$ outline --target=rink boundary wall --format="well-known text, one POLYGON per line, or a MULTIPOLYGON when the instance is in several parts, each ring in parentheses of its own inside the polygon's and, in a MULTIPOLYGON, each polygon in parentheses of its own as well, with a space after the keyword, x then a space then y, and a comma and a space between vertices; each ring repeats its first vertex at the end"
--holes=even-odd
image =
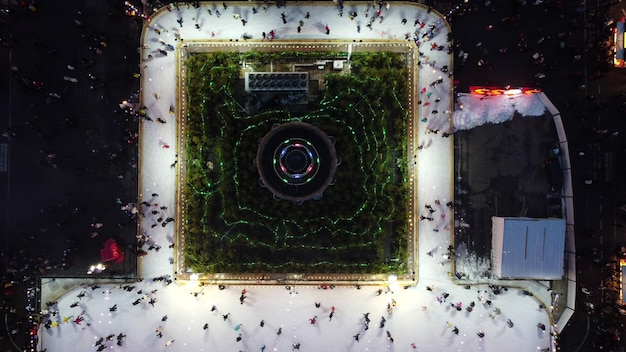
POLYGON ((564 186, 562 192, 562 200, 564 204, 566 225, 565 261, 567 277, 567 294, 566 307, 557 322, 555 322, 554 328, 558 332, 562 331, 566 326, 575 311, 575 307, 577 291, 576 278, 576 253, 574 223, 574 201, 572 181, 571 165, 567 138, 560 113, 554 105, 544 93, 539 93, 539 98, 544 104, 552 116, 559 140, 561 166, 564 178, 564 186))

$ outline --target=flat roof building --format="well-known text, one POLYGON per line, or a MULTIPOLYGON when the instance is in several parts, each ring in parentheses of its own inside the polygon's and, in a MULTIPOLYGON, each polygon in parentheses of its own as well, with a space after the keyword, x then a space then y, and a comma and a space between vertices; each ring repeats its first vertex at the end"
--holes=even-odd
POLYGON ((554 280, 561 279, 564 273, 565 219, 553 218, 541 219, 505 217, 492 217, 492 271, 495 276, 506 279, 521 279, 554 280))

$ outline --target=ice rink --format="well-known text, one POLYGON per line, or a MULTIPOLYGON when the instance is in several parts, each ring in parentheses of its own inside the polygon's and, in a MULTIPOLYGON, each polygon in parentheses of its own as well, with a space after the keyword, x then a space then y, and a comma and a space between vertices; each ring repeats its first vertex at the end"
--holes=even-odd
POLYGON ((453 57, 447 51, 449 29, 439 13, 413 3, 394 3, 390 7, 382 6, 380 16, 370 3, 347 2, 340 17, 338 7, 329 1, 322 4, 299 2, 280 8, 252 3, 214 4, 205 2, 198 8, 183 6, 163 9, 153 15, 143 33, 142 66, 142 100, 152 121, 141 121, 140 193, 139 200, 166 206, 166 210, 155 216, 145 209, 140 228, 162 249, 140 258, 142 282, 78 286, 63 295, 49 311, 57 311, 48 327, 41 326, 40 346, 48 352, 65 351, 95 351, 105 346, 104 350, 119 351, 289 351, 299 344, 299 351, 539 351, 550 346, 550 322, 547 312, 539 307, 540 303, 549 304, 549 291, 532 297, 522 294, 525 282, 494 295, 488 285, 457 285, 452 278, 447 248, 451 243, 454 213, 445 204, 454 198, 453 136, 443 137, 442 132, 452 132, 453 91, 453 57), (183 41, 200 40, 229 42, 247 34, 253 40, 262 40, 261 33, 275 31, 274 42, 315 39, 320 40, 404 40, 407 32, 411 41, 417 29, 421 35, 434 28, 431 40, 420 37, 418 81, 418 120, 414 124, 414 154, 417 185, 416 210, 426 215, 425 203, 435 206, 434 221, 419 221, 418 226, 418 285, 406 288, 338 286, 324 289, 317 286, 230 286, 223 290, 213 285, 203 287, 181 286, 152 279, 173 274, 174 249, 167 247, 173 240, 173 225, 151 227, 159 216, 174 216, 176 169, 171 167, 178 151, 176 114, 170 114, 170 107, 177 107, 176 60, 176 47, 183 41), (246 298, 242 305, 239 299, 244 289, 246 298), (304 23, 299 33, 297 28, 301 19, 304 23), (117 344, 120 332, 126 336, 117 344), (365 312, 371 321, 366 325, 365 312), (122 286, 135 286, 130 291, 122 286), (545 324, 545 332, 538 324, 545 324), (84 320, 75 322, 80 315, 84 320))

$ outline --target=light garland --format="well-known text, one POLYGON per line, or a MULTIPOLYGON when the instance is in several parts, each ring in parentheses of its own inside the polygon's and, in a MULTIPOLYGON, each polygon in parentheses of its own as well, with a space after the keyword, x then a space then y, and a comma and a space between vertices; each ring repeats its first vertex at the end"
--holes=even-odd
MULTIPOLYGON (((401 126, 406 126, 409 114, 399 94, 397 84, 407 84, 405 79, 392 85, 390 107, 366 94, 367 87, 378 93, 389 77, 382 81, 379 76, 361 80, 356 76, 328 76, 326 92, 333 91, 332 84, 347 83, 353 86, 348 95, 324 95, 318 109, 297 117, 303 121, 324 126, 330 135, 341 136, 344 141, 337 147, 341 156, 347 150, 352 157, 352 173, 358 166, 359 178, 347 178, 348 170, 337 169, 337 179, 343 180, 341 188, 358 181, 362 199, 347 213, 331 218, 317 211, 307 218, 291 218, 280 212, 272 214, 271 208, 285 207, 278 202, 274 207, 259 207, 245 203, 246 196, 256 201, 265 199, 254 195, 270 193, 249 179, 257 172, 251 167, 251 160, 242 157, 275 122, 282 123, 292 121, 295 117, 287 110, 267 110, 253 115, 241 114, 241 108, 226 86, 217 87, 214 74, 224 74, 232 81, 237 78, 231 71, 213 69, 220 64, 209 61, 211 54, 205 54, 207 60, 199 68, 196 63, 188 63, 189 106, 197 105, 199 118, 187 117, 190 134, 186 143, 189 155, 200 156, 197 160, 188 155, 186 199, 196 199, 202 211, 189 212, 187 231, 190 239, 211 241, 209 247, 217 251, 226 246, 232 250, 236 248, 227 244, 246 243, 242 251, 252 249, 259 254, 262 250, 309 254, 314 253, 317 260, 298 262, 291 260, 272 262, 268 257, 259 261, 241 258, 235 263, 206 263, 207 268, 221 269, 222 264, 232 264, 253 269, 298 271, 308 267, 325 268, 362 268, 368 270, 385 266, 393 270, 401 270, 401 264, 386 265, 383 257, 378 257, 380 243, 386 237, 393 219, 402 218, 406 222, 393 225, 405 232, 409 220, 394 214, 407 214, 408 194, 404 193, 404 200, 393 199, 389 191, 395 186, 406 190, 406 185, 399 185, 392 179, 397 166, 394 155, 400 155, 406 162, 406 134, 401 141, 394 141, 387 132, 397 118, 402 119, 401 126), (221 147, 211 151, 219 162, 218 171, 210 170, 199 162, 207 151, 205 146, 188 140, 204 134, 220 140, 221 147), (367 253, 365 262, 341 262, 354 250, 367 253), (195 233, 189 229, 194 220, 198 222, 203 233, 195 233), (343 118, 348 108, 359 121, 347 121, 343 118), (225 183, 232 183, 232 190, 228 195, 223 193, 225 183), (207 121, 208 116, 215 116, 216 121, 207 121), (202 238, 207 234, 212 234, 211 238, 202 238), (225 167, 226 160, 233 166, 225 167), (200 77, 200 83, 191 81, 200 77), (372 219, 376 213, 384 214, 372 219), (203 181, 198 185, 196 177, 203 181)), ((331 188, 324 197, 333 199, 334 194, 331 188)), ((406 174, 406 164, 399 169, 406 174)), ((406 175, 402 174, 401 179, 406 183, 406 175)), ((401 94, 408 96, 405 89, 401 94)), ((296 210, 304 212, 304 207, 296 210)))

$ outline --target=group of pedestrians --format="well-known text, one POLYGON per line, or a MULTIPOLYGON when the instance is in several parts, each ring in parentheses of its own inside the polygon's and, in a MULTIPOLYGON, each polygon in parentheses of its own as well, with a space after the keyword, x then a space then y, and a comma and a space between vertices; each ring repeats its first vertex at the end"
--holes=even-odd
MULTIPOLYGON (((112 147, 103 142, 93 142, 106 139, 102 131, 95 127, 89 129, 90 148, 97 159, 113 166, 115 179, 125 181, 136 176, 121 171, 122 169, 137 170, 137 158, 132 156, 139 136, 135 124, 139 122, 168 126, 168 117, 174 113, 174 106, 171 102, 162 103, 165 95, 154 91, 153 101, 140 104, 136 96, 128 98, 131 103, 123 104, 116 111, 114 121, 119 130, 112 147), (165 114, 160 114, 151 104, 165 105, 165 114)), ((445 77, 449 74, 447 65, 435 59, 439 55, 450 52, 450 40, 442 35, 441 23, 429 23, 423 18, 403 18, 400 23, 408 32, 387 33, 382 29, 388 22, 391 3, 384 1, 374 1, 363 9, 349 9, 347 20, 353 21, 355 33, 360 33, 362 23, 371 31, 380 26, 380 35, 385 38, 408 38, 419 48, 421 68, 434 68, 445 77)), ((110 207, 119 207, 128 218, 126 223, 111 222, 97 215, 84 230, 98 244, 104 236, 113 234, 115 229, 133 224, 138 219, 147 224, 134 243, 132 239, 127 243, 140 254, 159 251, 161 247, 156 231, 163 231, 174 220, 169 209, 160 201, 157 194, 140 202, 121 195, 120 201, 110 207)), ((205 31, 214 37, 217 28, 209 28, 216 19, 241 22, 244 33, 259 13, 267 13, 269 3, 253 7, 251 14, 233 13, 233 19, 226 15, 234 8, 224 3, 206 8, 195 2, 164 4, 157 1, 146 1, 147 6, 168 6, 167 11, 176 12, 183 6, 202 10, 201 14, 191 18, 178 17, 178 29, 155 27, 153 32, 163 37, 150 47, 144 47, 145 59, 140 65, 157 65, 157 59, 170 55, 177 42, 185 39, 181 33, 189 26, 198 31, 205 31)), ((95 91, 101 101, 109 99, 103 91, 105 83, 99 79, 91 69, 100 56, 107 55, 110 42, 108 34, 91 28, 89 22, 79 14, 76 24, 78 30, 86 32, 86 46, 88 54, 78 62, 70 62, 67 69, 58 79, 70 86, 84 87, 89 91, 95 91)), ((438 106, 445 103, 447 88, 440 78, 434 77, 426 92, 420 93, 423 114, 421 120, 433 132, 446 136, 450 131, 438 122, 446 120, 442 116, 451 112, 438 106)), ((51 307, 46 324, 47 330, 67 324, 89 329, 91 319, 87 302, 99 287, 88 286, 83 288, 69 308, 76 309, 76 313, 62 316, 58 307, 51 307)), ((160 309, 155 291, 146 292, 130 285, 103 290, 101 294, 113 296, 111 292, 120 289, 127 300, 113 301, 107 308, 112 317, 124 310, 137 306, 148 309, 160 309)), ((295 15, 287 6, 281 14, 281 20, 291 31, 299 33, 314 30, 329 35, 339 32, 324 22, 321 26, 313 27, 310 13, 295 15)), ((63 98, 63 91, 47 90, 49 82, 27 72, 21 67, 15 66, 14 72, 23 86, 37 95, 43 95, 52 103, 63 98)), ((77 176, 97 173, 93 166, 76 165, 65 152, 47 148, 41 159, 51 168, 75 167, 77 176)), ((385 329, 384 337, 390 342, 394 342, 390 327, 385 325, 392 315, 397 303, 393 300, 381 304, 380 329, 385 329)), ((52 209, 51 217, 63 226, 65 220, 84 210, 70 202, 60 208, 68 214, 59 217, 56 209, 52 209)), ((167 347, 174 346, 179 337, 169 336, 166 327, 168 318, 164 315, 155 332, 158 338, 163 338, 167 347)), ((107 342, 121 344, 126 335, 119 333, 104 337, 93 347, 99 350, 107 349, 107 342)), ((323 312, 332 325, 336 313, 339 318, 350 313, 337 310, 332 305, 323 312)), ((268 28, 262 38, 275 39, 285 34, 282 29, 268 28)), ((241 342, 246 336, 245 326, 238 324, 234 326, 236 342, 241 342)), ((363 330, 352 336, 357 343, 369 328, 369 313, 365 313, 363 330)), ((63 261, 62 267, 70 266, 72 254, 76 250, 72 242, 68 241, 68 259, 63 261)), ((29 128, 44 137, 48 132, 35 121, 29 128)), ((44 268, 54 268, 54 261, 47 258, 36 266, 44 268)), ((14 263, 17 272, 27 272, 30 263, 14 263)), ((153 281, 168 286, 173 280, 169 277, 157 277, 153 281)), ((250 304, 247 292, 242 292, 238 303, 243 306, 250 304)), ((425 217, 446 215, 438 206, 438 213, 431 207, 425 217)), ((46 44, 39 43, 45 53, 54 54, 57 49, 46 44)), ((171 147, 168 140, 159 144, 164 154, 171 147)), ((433 144, 432 140, 421 143, 419 150, 426 150, 433 144)), ((343 17, 344 4, 337 1, 338 16, 343 17)), ((71 117, 63 122, 70 127, 76 122, 71 117)), ((198 327, 210 332, 209 322, 198 327)), ((225 321, 232 319, 230 313, 221 314, 225 321)), ((293 341, 293 349, 300 349, 300 341, 293 341)), ((312 325, 318 324, 317 315, 313 315, 312 325)), ((107 210, 95 210, 96 215, 104 214, 107 210)), ((11 261, 22 261, 17 254, 11 261)), ((133 78, 142 77, 138 69, 133 78)), ((278 327, 276 335, 282 334, 282 327, 278 327)), ((20 132, 9 132, 19 138, 20 132)), ((265 320, 261 320, 261 327, 265 326, 265 320)), ((48 225, 57 226, 52 220, 48 225)), ((35 232, 46 233, 38 228, 35 232)), ((462 306, 456 303, 455 309, 462 306)))

